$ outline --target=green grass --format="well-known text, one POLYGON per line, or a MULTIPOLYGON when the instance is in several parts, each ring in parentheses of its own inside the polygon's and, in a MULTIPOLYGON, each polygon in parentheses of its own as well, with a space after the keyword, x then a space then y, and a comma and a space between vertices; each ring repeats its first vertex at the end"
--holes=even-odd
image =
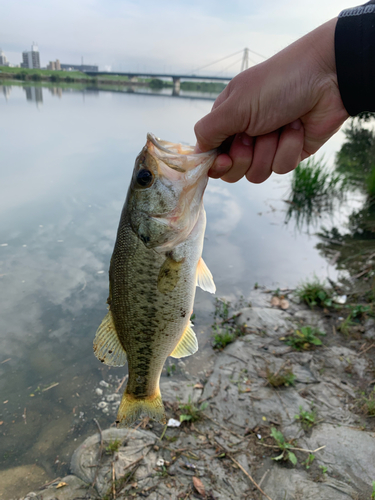
POLYGON ((371 500, 375 500, 375 481, 373 481, 372 484, 372 491, 371 500))
POLYGON ((189 422, 195 422, 201 420, 203 416, 202 412, 208 407, 208 403, 204 402, 198 407, 192 402, 189 396, 188 402, 184 404, 179 404, 179 408, 181 411, 180 422, 188 421, 189 422))
POLYGON ((295 330, 293 334, 287 337, 286 338, 286 344, 289 345, 294 349, 299 351, 311 349, 314 346, 321 346, 323 341, 318 337, 326 334, 320 331, 316 328, 309 326, 304 326, 299 329, 295 330))
MULTIPOLYGON (((213 348, 221 350, 225 348, 228 344, 232 343, 237 337, 234 333, 230 332, 228 328, 224 329, 216 329, 216 331, 214 331, 213 342, 213 348)), ((214 330, 214 325, 213 328, 214 330)))
POLYGON ((357 401, 357 405, 363 414, 369 417, 374 417, 375 415, 375 386, 374 388, 367 397, 365 393, 362 393, 360 397, 357 401))
POLYGON ((332 307, 332 291, 316 278, 314 280, 303 283, 296 289, 296 295, 311 308, 315 306, 324 307, 332 307))
POLYGON ((92 78, 88 76, 84 73, 77 71, 58 71, 39 69, 16 68, 0 66, 0 74, 3 73, 10 74, 15 77, 19 76, 19 79, 31 79, 35 75, 47 78, 58 75, 63 79, 67 77, 74 79, 84 79, 91 80, 92 78))
POLYGON ((120 447, 122 443, 122 441, 117 439, 113 441, 111 441, 109 442, 105 449, 106 454, 111 455, 119 450, 120 447))
POLYGON ((292 368, 282 368, 274 373, 267 365, 266 370, 266 378, 268 382, 272 387, 277 388, 283 386, 287 387, 293 385, 295 381, 296 377, 293 373, 292 368))
POLYGON ((316 424, 316 416, 317 418, 316 412, 313 408, 311 412, 305 410, 304 411, 302 406, 299 407, 299 412, 294 418, 300 422, 302 427, 302 428, 306 429, 310 428, 316 424))
POLYGON ((289 206, 286 216, 286 223, 292 218, 294 218, 298 227, 304 223, 309 224, 318 221, 322 212, 332 213, 336 201, 342 202, 345 198, 345 193, 346 181, 344 176, 330 172, 322 159, 311 158, 306 162, 300 163, 294 171, 292 176, 291 187, 288 199, 289 206))
MULTIPOLYGON (((221 350, 225 348, 229 344, 235 341, 239 337, 246 333, 246 325, 238 325, 236 322, 236 316, 232 311, 232 306, 230 302, 223 299, 216 298, 215 301, 214 318, 214 322, 212 326, 213 338, 213 348, 221 350)), ((241 297, 238 306, 240 308, 246 306, 251 306, 241 297)))

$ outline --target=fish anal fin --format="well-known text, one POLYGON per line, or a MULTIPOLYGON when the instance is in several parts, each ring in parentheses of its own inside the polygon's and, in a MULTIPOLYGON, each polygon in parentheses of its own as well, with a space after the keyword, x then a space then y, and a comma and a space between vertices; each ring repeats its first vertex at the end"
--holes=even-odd
POLYGON ((93 345, 95 356, 102 362, 110 366, 123 366, 126 362, 126 353, 118 337, 116 329, 111 311, 108 311, 107 315, 105 316, 96 333, 93 345))
POLYGON ((199 260, 197 267, 197 285, 203 290, 214 294, 216 291, 216 287, 213 278, 212 274, 205 263, 202 257, 199 260))
POLYGON ((166 419, 164 407, 160 393, 159 387, 154 395, 146 398, 138 399, 125 391, 122 398, 118 412, 116 422, 121 427, 127 427, 132 425, 137 419, 143 415, 147 416, 162 424, 166 424, 166 419))
POLYGON ((189 356, 195 353, 198 349, 198 342, 195 334, 192 328, 192 324, 189 323, 182 336, 179 342, 173 351, 169 356, 176 358, 180 358, 189 356))

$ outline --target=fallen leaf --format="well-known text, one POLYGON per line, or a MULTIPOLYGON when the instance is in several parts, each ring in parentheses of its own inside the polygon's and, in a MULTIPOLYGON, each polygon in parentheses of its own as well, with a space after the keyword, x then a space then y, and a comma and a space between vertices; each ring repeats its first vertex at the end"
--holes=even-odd
POLYGON ((284 299, 280 301, 280 305, 281 309, 285 310, 289 308, 289 304, 288 300, 284 299))
POLYGON ((196 383, 193 387, 193 389, 202 389, 204 388, 203 384, 199 383, 196 383))
POLYGON ((7 404, 9 400, 5 400, 4 402, 3 400, 3 404, 7 404))
POLYGON ((194 476, 193 479, 193 483, 195 488, 200 495, 205 496, 205 489, 203 484, 201 480, 198 478, 194 476))
POLYGON ((273 296, 271 299, 271 306, 278 306, 276 307, 280 306, 280 302, 281 302, 279 298, 277 296, 273 296))
POLYGON ((0 425, 3 425, 4 422, 2 421, 0 421, 0 425))
POLYGON ((56 487, 56 489, 58 489, 64 487, 68 485, 66 482, 61 481, 61 482, 58 483, 56 487))

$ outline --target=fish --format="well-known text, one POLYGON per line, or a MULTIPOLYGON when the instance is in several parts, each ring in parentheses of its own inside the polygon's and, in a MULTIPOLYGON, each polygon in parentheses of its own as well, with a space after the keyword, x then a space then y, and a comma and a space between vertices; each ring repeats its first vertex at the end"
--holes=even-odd
POLYGON ((212 275, 202 258, 203 243, 206 224, 206 215, 203 203, 203 196, 208 180, 208 172, 218 154, 216 150, 195 154, 193 146, 187 146, 157 139, 153 134, 147 134, 147 142, 136 160, 125 203, 122 211, 115 244, 109 268, 109 283, 108 312, 97 330, 94 341, 94 353, 99 360, 109 366, 123 366, 128 362, 128 381, 119 407, 116 421, 119 426, 130 426, 143 414, 165 425, 166 417, 159 386, 162 369, 168 357, 181 358, 192 355, 198 350, 198 343, 191 321, 196 285, 213 294, 216 290, 212 275))

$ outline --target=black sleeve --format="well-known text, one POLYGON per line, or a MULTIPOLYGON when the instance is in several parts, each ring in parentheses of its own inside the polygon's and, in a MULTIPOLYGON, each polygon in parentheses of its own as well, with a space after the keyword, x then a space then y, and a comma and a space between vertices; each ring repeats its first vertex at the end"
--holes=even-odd
POLYGON ((338 84, 343 103, 349 115, 354 116, 364 111, 375 111, 375 0, 363 4, 365 5, 344 10, 339 15, 335 33, 335 53, 338 84))

